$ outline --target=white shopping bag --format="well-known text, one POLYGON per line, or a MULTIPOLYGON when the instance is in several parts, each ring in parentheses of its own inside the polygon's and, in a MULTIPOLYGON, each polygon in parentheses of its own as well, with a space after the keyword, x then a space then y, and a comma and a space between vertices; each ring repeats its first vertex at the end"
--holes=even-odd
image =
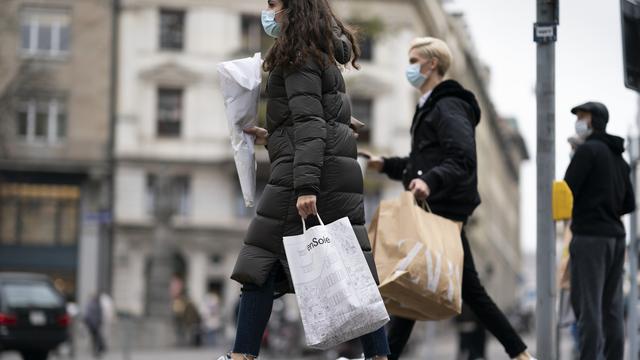
POLYGON ((225 103, 227 117, 236 166, 246 207, 254 207, 256 180, 256 165, 254 149, 255 136, 245 134, 242 130, 257 125, 258 105, 260 95, 261 77, 261 53, 256 53, 253 57, 225 62, 218 64, 218 73, 220 77, 221 88, 225 103))
POLYGON ((325 226, 318 216, 321 225, 305 230, 306 226, 303 220, 303 235, 284 237, 284 245, 305 332, 307 346, 319 349, 326 349, 377 330, 389 321, 389 316, 361 249, 349 219, 345 217, 325 226))

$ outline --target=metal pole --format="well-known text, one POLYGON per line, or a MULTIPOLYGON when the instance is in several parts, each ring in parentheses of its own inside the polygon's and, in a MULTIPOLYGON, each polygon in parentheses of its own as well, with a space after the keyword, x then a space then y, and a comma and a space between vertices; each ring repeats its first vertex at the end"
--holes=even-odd
MULTIPOLYGON (((629 359, 638 359, 638 314, 636 305, 638 297, 638 285, 637 281, 638 263, 637 219, 637 212, 632 212, 630 219, 630 230, 629 228, 630 239, 628 255, 629 267, 630 284, 628 317, 629 359)), ((637 168, 639 152, 638 145, 638 139, 635 137, 629 137, 629 148, 631 168, 631 177, 632 187, 635 191, 637 182, 637 168)))
POLYGON ((555 44, 557 32, 558 14, 558 0, 537 0, 537 22, 534 27, 534 38, 537 43, 537 207, 537 267, 536 271, 537 293, 536 323, 537 339, 537 357, 546 360, 556 360, 555 348, 556 334, 556 286, 555 275, 556 263, 555 228, 552 216, 552 185, 555 175, 555 44))
POLYGON ((101 248, 104 252, 102 260, 100 291, 112 294, 113 288, 113 254, 115 246, 115 194, 116 170, 115 137, 117 117, 118 71, 119 39, 119 33, 120 0, 112 0, 111 7, 111 42, 109 103, 109 134, 107 148, 108 177, 107 184, 107 206, 106 237, 101 248))
POLYGON ((147 296, 147 308, 148 314, 145 338, 146 345, 153 347, 163 347, 176 345, 176 336, 182 336, 184 332, 176 333, 172 321, 172 300, 170 291, 173 268, 172 254, 174 250, 174 237, 172 221, 177 205, 174 177, 166 170, 156 174, 154 214, 155 220, 153 235, 153 247, 149 275, 149 290, 147 296))
POLYGON ((555 350, 554 348, 556 360, 561 360, 562 358, 560 349, 560 345, 562 338, 562 334, 561 330, 562 328, 561 317, 563 313, 563 308, 564 300, 566 295, 564 291, 560 288, 558 305, 557 310, 558 308, 558 320, 556 323, 556 329, 555 350))

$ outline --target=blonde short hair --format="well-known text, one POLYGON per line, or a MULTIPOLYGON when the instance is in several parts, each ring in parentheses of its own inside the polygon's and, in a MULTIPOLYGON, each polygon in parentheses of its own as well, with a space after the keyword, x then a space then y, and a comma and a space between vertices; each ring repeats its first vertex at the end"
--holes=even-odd
POLYGON ((438 63, 437 70, 440 75, 444 76, 450 68, 453 58, 452 54, 447 44, 443 41, 439 39, 431 37, 420 37, 422 38, 417 38, 412 41, 409 51, 416 49, 424 56, 430 59, 437 59, 438 63))

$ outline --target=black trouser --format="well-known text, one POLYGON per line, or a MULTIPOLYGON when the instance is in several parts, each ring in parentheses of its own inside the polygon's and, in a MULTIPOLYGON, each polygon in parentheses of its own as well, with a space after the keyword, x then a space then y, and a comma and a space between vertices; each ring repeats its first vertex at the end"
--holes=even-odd
POLYGON ((464 332, 459 332, 459 337, 458 360, 469 360, 486 359, 486 330, 479 324, 472 324, 476 326, 472 331, 464 332))
POLYGON ((624 356, 624 309, 622 285, 623 281, 623 269, 625 254, 625 238, 616 238, 596 237, 575 235, 570 245, 571 297, 572 304, 578 323, 580 359, 599 360, 603 359, 612 360, 622 360, 624 356))
MULTIPOLYGON (((464 256, 462 287, 462 299, 471 309, 485 328, 495 336, 501 343, 510 357, 514 358, 526 350, 526 346, 504 315, 489 296, 480 281, 474 262, 473 257, 464 228, 461 233, 464 256)), ((388 359, 393 360, 398 359, 410 337, 415 321, 398 317, 392 317, 389 332, 389 342, 391 353, 388 359)))

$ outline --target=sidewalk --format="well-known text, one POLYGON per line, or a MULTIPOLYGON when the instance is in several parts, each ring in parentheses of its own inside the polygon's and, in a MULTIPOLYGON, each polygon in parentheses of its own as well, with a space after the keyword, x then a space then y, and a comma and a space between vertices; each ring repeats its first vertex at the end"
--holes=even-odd
MULTIPOLYGON (((101 360, 215 360, 227 350, 223 348, 207 348, 194 350, 178 349, 151 351, 138 351, 133 353, 128 357, 116 349, 105 356, 101 360)), ((444 334, 423 342, 418 341, 413 353, 403 358, 403 360, 456 360, 457 338, 451 334, 444 334)), ((488 344, 487 360, 507 360, 508 358, 502 347, 495 339, 491 338, 488 344)), ((565 336, 562 346, 562 360, 570 360, 570 344, 565 336)), ((321 355, 302 357, 290 357, 286 360, 335 360, 321 355)), ((21 360, 17 354, 12 353, 1 356, 0 360, 21 360)), ((284 358, 267 354, 262 354, 259 359, 266 360, 285 360, 284 358)), ((76 360, 91 360, 92 356, 85 352, 77 355, 76 360)), ((535 343, 531 336, 526 336, 525 341, 531 348, 535 350, 535 343)), ((51 360, 68 360, 68 357, 52 357, 51 360)))

